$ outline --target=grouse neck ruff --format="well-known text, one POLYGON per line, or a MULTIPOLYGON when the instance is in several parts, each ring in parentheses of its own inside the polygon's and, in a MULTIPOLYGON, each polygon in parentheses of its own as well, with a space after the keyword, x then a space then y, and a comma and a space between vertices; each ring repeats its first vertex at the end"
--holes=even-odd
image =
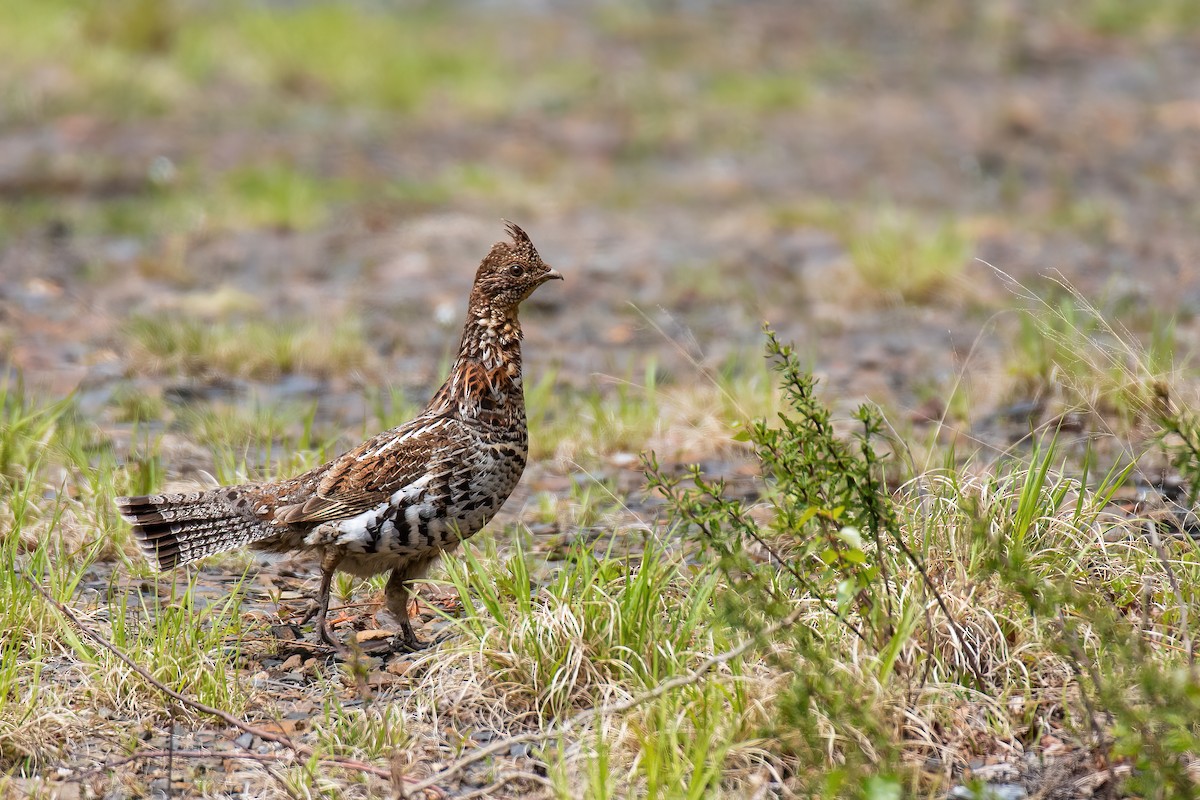
POLYGON ((377 435, 344 454, 297 477, 276 482, 238 485, 197 492, 117 498, 116 503, 144 553, 160 570, 171 569, 220 551, 241 547, 276 553, 308 553, 320 560, 321 580, 317 600, 305 621, 314 617, 318 636, 336 649, 343 649, 327 620, 333 574, 339 570, 364 578, 391 571, 385 590, 386 606, 400 624, 398 645, 408 650, 424 647, 412 629, 408 608, 412 586, 436 559, 482 529, 494 516, 516 487, 527 461, 528 439, 522 382, 520 306, 541 284, 563 277, 544 262, 526 233, 513 223, 505 223, 511 240, 495 243, 476 271, 458 355, 449 375, 422 412, 412 420, 377 435))

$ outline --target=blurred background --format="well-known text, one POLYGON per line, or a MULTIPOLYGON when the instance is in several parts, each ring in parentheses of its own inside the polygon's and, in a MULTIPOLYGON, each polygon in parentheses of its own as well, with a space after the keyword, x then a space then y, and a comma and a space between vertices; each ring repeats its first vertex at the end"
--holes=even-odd
POLYGON ((554 397, 597 396, 718 376, 758 380, 764 321, 798 344, 840 405, 871 398, 907 424, 1038 409, 1060 378, 1052 343, 1011 311, 1041 299, 1060 309, 1074 301, 1059 281, 1072 283, 1104 312, 1178 357, 1189 352, 1197 330, 1191 311, 1200 301, 1200 5, 1190 0, 977 0, 817 0, 810 2, 247 2, 184 0, 7 0, 0 52, 0 361, 36 390, 56 397, 77 390, 84 413, 115 425, 170 418, 187 404, 316 404, 315 420, 345 429, 420 402, 440 380, 456 342, 472 273, 508 218, 524 226, 566 282, 539 292, 525 313, 530 379, 552 381, 554 397))

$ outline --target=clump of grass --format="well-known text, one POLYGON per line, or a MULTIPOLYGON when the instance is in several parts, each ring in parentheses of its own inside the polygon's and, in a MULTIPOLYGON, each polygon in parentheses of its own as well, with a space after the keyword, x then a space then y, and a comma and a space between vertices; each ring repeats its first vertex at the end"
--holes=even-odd
POLYGON ((138 422, 158 419, 163 415, 164 405, 160 396, 152 395, 133 387, 124 387, 115 393, 110 402, 115 407, 117 421, 130 422, 138 422))
POLYGON ((1109 323, 1099 309, 1066 284, 1054 284, 1056 298, 1028 297, 1031 302, 1020 318, 1008 368, 1012 382, 1009 392, 1018 399, 1033 398, 1052 405, 1054 413, 1081 412, 1090 414, 1108 428, 1115 419, 1126 432, 1155 419, 1160 411, 1157 395, 1169 382, 1175 369, 1175 329, 1172 320, 1154 316, 1142 320, 1144 345, 1130 329, 1109 323))
POLYGON ((10 481, 34 474, 42 466, 45 452, 53 441, 61 423, 69 417, 73 404, 70 398, 58 402, 44 405, 34 402, 25 390, 20 378, 0 382, 0 455, 0 477, 10 481))
POLYGON ((806 105, 813 92, 810 75, 801 72, 727 71, 714 75, 708 88, 708 96, 711 101, 725 107, 741 108, 750 113, 760 114, 800 108, 806 105))
POLYGON ((961 275, 970 258, 972 243, 959 226, 947 220, 930 229, 913 217, 894 209, 884 209, 847 224, 841 235, 857 277, 870 291, 909 302, 929 302, 950 288, 961 275))
MULTIPOLYGON (((531 592, 532 562, 518 540, 513 552, 493 570, 481 570, 481 562, 471 552, 449 569, 450 578, 466 608, 464 623, 471 638, 478 640, 493 675, 512 704, 532 706, 541 717, 553 719, 600 699, 616 683, 643 690, 676 673, 687 663, 693 642, 707 637, 708 601, 715 583, 710 576, 682 581, 678 565, 651 540, 639 558, 626 561, 608 556, 596 556, 587 545, 576 545, 566 557, 571 566, 544 583, 539 592, 531 592), (673 607, 686 613, 671 613, 673 607)), ((496 559, 494 550, 484 557, 496 559)))
POLYGON ((1084 6, 1082 15, 1076 18, 1085 20, 1092 28, 1104 34, 1122 36, 1140 36, 1145 35, 1168 36, 1191 32, 1200 27, 1200 8, 1189 0, 1147 0, 1135 3, 1126 3, 1119 0, 1089 0, 1084 6))
POLYGON ((30 549, 48 537, 75 548, 89 547, 100 541, 108 555, 123 544, 124 537, 114 534, 114 516, 102 506, 121 488, 110 443, 79 418, 73 397, 41 404, 26 393, 19 379, 0 383, 0 500, 0 535, 30 549))
POLYGON ((323 180, 308 172, 284 164, 268 164, 238 168, 223 175, 213 203, 206 203, 211 224, 217 227, 279 227, 291 229, 306 229, 325 221, 332 205, 340 199, 345 199, 352 195, 352 188, 343 182, 323 180))
POLYGON ((728 368, 713 372, 695 364, 701 376, 691 384, 681 381, 661 382, 656 363, 648 363, 640 379, 611 380, 583 390, 561 390, 553 372, 527 388, 526 396, 531 432, 531 455, 534 459, 549 458, 587 464, 599 457, 617 453, 636 454, 650 448, 674 458, 689 458, 739 446, 734 441, 739 423, 750 416, 769 413, 776 407, 776 391, 765 369, 756 361, 755 368, 745 369, 741 359, 732 359, 728 368))
POLYGON ((530 424, 535 432, 531 442, 533 458, 543 458, 552 455, 573 459, 604 453, 637 450, 640 442, 645 442, 662 430, 659 411, 662 394, 655 385, 655 375, 652 367, 647 370, 644 383, 615 382, 610 391, 594 389, 564 393, 555 390, 555 373, 549 372, 537 383, 527 388, 526 399, 530 424))
MULTIPOLYGON (((597 554, 587 544, 574 545, 567 557, 567 567, 548 577, 520 542, 505 558, 497 555, 494 543, 487 540, 481 557, 466 549, 463 560, 446 561, 449 578, 464 606, 464 617, 455 623, 464 639, 420 663, 426 670, 410 700, 416 717, 433 717, 464 732, 545 729, 563 721, 581 709, 634 696, 686 671, 730 643, 713 623, 711 599, 718 577, 710 570, 691 571, 656 539, 646 538, 642 554, 619 559, 612 552, 597 554), (452 705, 439 702, 449 688, 465 684, 473 687, 452 705)), ((560 796, 696 796, 679 793, 690 783, 692 792, 720 785, 727 768, 744 760, 744 735, 762 712, 742 682, 767 692, 762 674, 744 676, 741 664, 733 660, 717 679, 680 688, 649 703, 624 720, 599 719, 590 736, 585 768, 565 766, 580 756, 557 762, 560 796)))
POLYGON ((322 710, 322 716, 316 726, 317 738, 329 752, 344 752, 354 758, 376 759, 392 757, 397 751, 413 745, 413 738, 407 730, 406 720, 401 706, 390 702, 361 704, 356 702, 350 707, 341 701, 334 692, 326 697, 322 710))
POLYGON ((284 405, 260 406, 254 408, 202 406, 186 407, 178 411, 173 424, 212 453, 216 478, 224 485, 250 480, 271 480, 294 475, 331 458, 341 437, 334 433, 318 429, 315 420, 317 405, 284 405))
POLYGON ((327 97, 338 103, 355 103, 408 111, 439 95, 467 104, 490 103, 489 97, 505 97, 506 66, 499 56, 503 48, 490 46, 479 29, 463 32, 452 17, 435 8, 411 8, 403 12, 320 2, 286 9, 241 8, 218 26, 216 18, 206 18, 194 34, 180 44, 180 58, 195 77, 229 74, 266 87, 327 97))
POLYGON ((173 0, 116 0, 101 2, 84 2, 82 25, 84 37, 98 45, 109 45, 133 53, 155 54, 168 51, 174 40, 178 27, 178 3, 173 0))
POLYGON ((129 321, 124 330, 141 362, 154 371, 196 376, 212 374, 254 378, 270 378, 285 374, 301 372, 325 376, 344 375, 371 367, 375 358, 359 327, 352 323, 339 323, 331 329, 312 323, 274 323, 262 321, 249 321, 241 324, 207 323, 192 319, 139 317, 129 321))
MULTIPOLYGON (((236 666, 248 621, 241 612, 242 594, 240 583, 227 587, 229 592, 214 602, 202 601, 198 595, 200 572, 175 574, 176 582, 166 587, 156 584, 154 594, 122 594, 109 604, 111 631, 110 640, 137 663, 147 665, 157 680, 206 704, 241 713, 251 699, 249 683, 236 666)), ((137 679, 110 654, 85 652, 89 661, 94 660, 99 686, 112 687, 106 701, 115 708, 132 707, 159 698, 158 690, 137 679), (113 673, 128 673, 123 680, 111 681, 113 673)))
POLYGON ((26 576, 48 585, 55 599, 66 601, 74 595, 88 570, 101 558, 110 558, 122 548, 122 537, 113 534, 111 517, 98 507, 113 496, 112 460, 97 458, 101 475, 87 474, 93 454, 87 451, 70 419, 70 400, 42 407, 5 386, 6 402, 0 405, 4 417, 0 430, 8 472, 0 478, 0 766, 0 771, 39 769, 65 745, 64 730, 76 730, 80 719, 74 705, 78 698, 67 697, 53 678, 69 665, 79 639, 63 625, 41 595, 28 584, 26 576))
POLYGON ((468 109, 494 109, 510 95, 510 72, 501 47, 491 45, 491 29, 480 25, 464 30, 455 17, 434 8, 383 9, 321 1, 292 8, 264 8, 218 2, 209 6, 142 0, 123 0, 111 3, 48 2, 19 2, 12 12, 11 33, 0 32, 6 62, 21 75, 34 74, 43 60, 54 59, 62 66, 62 78, 44 96, 24 98, 25 103, 60 108, 91 108, 108 114, 118 107, 132 113, 158 112, 193 102, 198 94, 215 83, 226 82, 291 98, 409 111, 433 101, 449 101, 468 109))

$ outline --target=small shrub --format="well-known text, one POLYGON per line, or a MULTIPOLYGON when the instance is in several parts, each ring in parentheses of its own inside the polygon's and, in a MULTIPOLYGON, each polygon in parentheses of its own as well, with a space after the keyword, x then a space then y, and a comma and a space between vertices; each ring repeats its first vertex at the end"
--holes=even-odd
MULTIPOLYGON (((1200 550, 1193 544, 1164 544, 1151 524, 1107 513, 1109 503, 1136 465, 1119 463, 1089 487, 1087 469, 1078 481, 1053 470, 1061 455, 1056 440, 1035 441, 1029 459, 1002 461, 975 478, 965 469, 922 475, 894 491, 882 477, 893 450, 877 410, 860 407, 851 436, 840 436, 795 353, 770 335, 767 350, 781 379, 783 408, 774 424, 758 419, 743 430, 763 471, 763 502, 751 505, 694 469, 683 478, 649 463, 651 482, 725 578, 713 599, 730 629, 757 640, 759 656, 788 680, 761 735, 778 744, 778 756, 794 761, 800 791, 821 796, 858 796, 902 786, 938 791, 938 778, 923 769, 930 741, 946 777, 964 775, 982 740, 953 747, 939 737, 972 726, 995 741, 1035 742, 1048 732, 1067 739, 1102 765, 1129 764, 1128 789, 1149 797, 1187 797, 1197 788, 1188 766, 1200 747, 1200 686, 1192 628, 1200 610, 1200 550)), ((1176 415, 1163 425, 1176 434, 1175 457, 1191 478, 1199 477, 1200 427, 1192 417, 1176 415)))

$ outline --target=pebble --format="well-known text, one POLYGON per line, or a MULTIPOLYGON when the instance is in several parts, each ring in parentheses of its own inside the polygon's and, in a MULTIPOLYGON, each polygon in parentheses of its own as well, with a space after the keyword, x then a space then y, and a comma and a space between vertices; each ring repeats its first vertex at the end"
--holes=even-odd
POLYGON ((373 670, 368 674, 367 679, 368 685, 374 688, 385 688, 398 683, 397 677, 393 674, 379 670, 373 670))
POLYGON ((243 749, 250 749, 254 740, 253 734, 246 732, 239 736, 234 741, 235 745, 243 749))

